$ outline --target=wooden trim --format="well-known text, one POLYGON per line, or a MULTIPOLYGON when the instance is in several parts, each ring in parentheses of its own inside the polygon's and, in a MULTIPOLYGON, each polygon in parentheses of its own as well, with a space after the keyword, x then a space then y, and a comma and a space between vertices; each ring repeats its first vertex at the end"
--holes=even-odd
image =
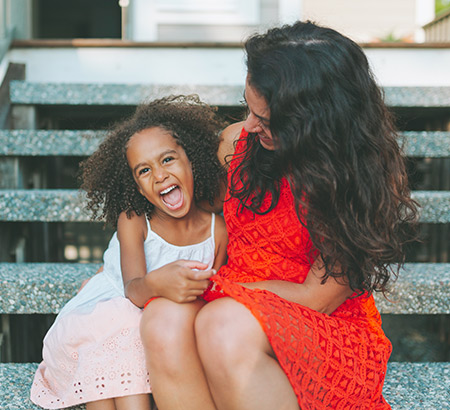
MULTIPOLYGON (((32 40, 14 40, 11 45, 12 48, 91 48, 95 47, 108 48, 202 48, 243 48, 243 43, 231 42, 230 43, 224 42, 138 42, 115 39, 34 39, 32 40)), ((428 49, 435 49, 450 48, 450 42, 411 43, 397 42, 390 42, 386 43, 378 42, 372 43, 360 43, 361 48, 383 48, 428 49)))

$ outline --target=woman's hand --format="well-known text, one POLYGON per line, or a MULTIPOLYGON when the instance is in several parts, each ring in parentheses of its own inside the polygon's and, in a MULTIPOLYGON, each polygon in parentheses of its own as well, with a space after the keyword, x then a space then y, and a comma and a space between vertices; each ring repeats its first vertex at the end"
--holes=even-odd
POLYGON ((164 297, 178 303, 183 303, 195 301, 207 288, 210 283, 209 278, 215 274, 215 270, 210 269, 206 270, 207 266, 203 263, 195 261, 185 260, 180 260, 167 264, 160 268, 150 272, 145 277, 145 282, 154 295, 153 297, 159 296, 164 297))

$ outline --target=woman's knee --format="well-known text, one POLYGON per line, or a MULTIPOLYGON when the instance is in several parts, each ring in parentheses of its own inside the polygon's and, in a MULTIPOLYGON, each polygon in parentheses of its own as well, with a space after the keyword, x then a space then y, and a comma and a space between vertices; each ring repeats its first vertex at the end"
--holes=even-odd
POLYGON ((271 349, 266 336, 263 331, 258 321, 246 307, 230 298, 225 298, 210 303, 203 308, 199 313, 195 321, 195 332, 199 353, 203 362, 213 362, 216 366, 233 368, 235 366, 246 361, 253 355, 269 353, 271 349))

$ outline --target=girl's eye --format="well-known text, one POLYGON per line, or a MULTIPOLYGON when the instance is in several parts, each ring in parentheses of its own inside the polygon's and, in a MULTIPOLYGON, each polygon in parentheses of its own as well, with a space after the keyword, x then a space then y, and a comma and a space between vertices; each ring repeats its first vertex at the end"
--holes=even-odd
POLYGON ((167 157, 163 159, 162 163, 165 164, 173 160, 173 157, 167 157))
POLYGON ((143 168, 139 170, 138 175, 142 175, 150 171, 150 168, 146 167, 148 168, 143 168))

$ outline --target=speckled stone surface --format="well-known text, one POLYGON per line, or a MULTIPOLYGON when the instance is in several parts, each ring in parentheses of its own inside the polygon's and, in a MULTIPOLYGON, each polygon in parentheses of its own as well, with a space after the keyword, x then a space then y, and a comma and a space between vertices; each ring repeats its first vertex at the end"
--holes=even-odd
POLYGON ((55 155, 70 156, 83 156, 92 154, 98 146, 105 136, 105 132, 100 131, 84 130, 77 131, 63 130, 0 130, 0 155, 7 156, 51 156, 55 155))
POLYGON ((395 283, 391 286, 391 292, 387 295, 387 299, 381 294, 375 294, 376 304, 381 313, 388 314, 450 314, 450 263, 407 263, 400 272, 399 277, 395 283))
POLYGON ((137 105, 143 102, 171 95, 186 94, 197 94, 202 101, 217 106, 240 106, 243 98, 243 86, 232 86, 214 85, 210 86, 200 85, 150 85, 128 84, 78 84, 56 83, 36 83, 21 81, 10 81, 10 101, 15 104, 39 105, 137 105))
MULTIPOLYGON (((82 281, 95 273, 100 265, 96 264, 38 263, 0 263, 0 313, 58 313, 61 308, 77 291, 82 281)), ((392 285, 392 293, 387 301, 381 294, 376 294, 376 303, 381 313, 402 314, 450 314, 450 264, 407 264, 400 273, 398 281, 392 285)))
POLYGON ((412 191, 412 196, 420 205, 420 221, 423 223, 450 223, 450 191, 412 191))
MULTIPOLYGON (((0 190, 0 220, 5 221, 45 221, 49 222, 66 221, 90 221, 90 215, 84 207, 85 201, 84 195, 80 192, 76 190, 0 190)), ((450 222, 450 191, 414 191, 413 196, 421 205, 421 222, 432 223, 446 223, 450 222)))
POLYGON ((428 107, 447 107, 450 111, 450 87, 385 87, 384 89, 386 105, 393 107, 421 107, 419 108, 428 107))
MULTIPOLYGON (((394 410, 443 410, 450 409, 450 363, 395 363, 389 363, 383 393, 385 398, 394 410)), ((2 410, 38 410, 41 408, 32 404, 29 398, 29 391, 37 364, 32 363, 24 364, 0 364, 0 406, 2 410)), ((84 406, 69 408, 73 410, 82 410, 84 406)))
POLYGON ((32 221, 55 222, 63 221, 70 222, 75 222, 90 221, 90 214, 85 208, 85 198, 81 191, 75 190, 0 190, 0 220, 7 221, 32 221))
MULTIPOLYGON (((78 84, 56 83, 37 83, 22 81, 11 81, 10 86, 10 96, 12 103, 18 104, 69 105, 136 105, 145 100, 157 98, 171 94, 198 94, 202 100, 213 105, 226 106, 237 106, 241 104, 243 92, 243 86, 199 85, 187 85, 181 86, 159 85, 119 84, 78 84)), ((387 104, 393 107, 446 107, 450 107, 450 87, 385 87, 384 91, 387 104)))
POLYGON ((0 313, 58 313, 68 300, 75 295, 83 280, 93 276, 101 265, 97 264, 42 263, 0 263, 0 313))
MULTIPOLYGON (((73 131, 67 130, 0 130, 0 155, 7 156, 31 156, 60 155, 71 156, 92 154, 106 135, 104 131, 88 130, 73 131)), ((409 131, 400 133, 400 144, 404 143, 403 150, 405 155, 413 157, 450 157, 450 132, 438 131, 429 131, 415 132, 409 131)))
POLYGON ((391 406, 393 410, 409 410, 413 409, 422 410, 445 410, 450 409, 450 363, 389 363, 383 392, 385 398, 391 406))
MULTIPOLYGON (((22 363, 18 364, 12 363, 0 363, 0 410, 42 410, 42 408, 33 404, 29 397, 29 392, 35 372, 37 368, 37 364, 33 363, 22 363)), ((85 405, 80 406, 70 407, 67 410, 85 410, 85 405)))
POLYGON ((404 154, 411 157, 450 157, 450 132, 438 131, 421 131, 417 132, 411 131, 400 132, 400 137, 404 139, 405 144, 403 147, 404 154))

